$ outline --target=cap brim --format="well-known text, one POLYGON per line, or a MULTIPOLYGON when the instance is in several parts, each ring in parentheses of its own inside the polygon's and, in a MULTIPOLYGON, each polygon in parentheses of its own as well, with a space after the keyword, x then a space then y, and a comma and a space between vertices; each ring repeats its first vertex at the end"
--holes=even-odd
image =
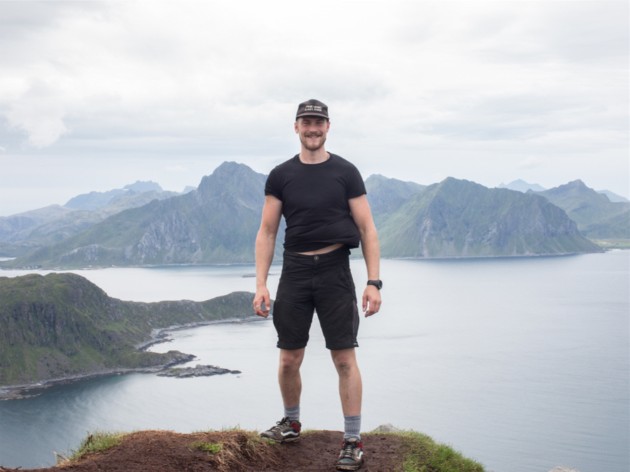
POLYGON ((330 118, 327 115, 310 112, 305 112, 307 113, 304 113, 296 115, 296 119, 303 117, 308 117, 306 116, 314 117, 318 117, 328 119, 330 118))

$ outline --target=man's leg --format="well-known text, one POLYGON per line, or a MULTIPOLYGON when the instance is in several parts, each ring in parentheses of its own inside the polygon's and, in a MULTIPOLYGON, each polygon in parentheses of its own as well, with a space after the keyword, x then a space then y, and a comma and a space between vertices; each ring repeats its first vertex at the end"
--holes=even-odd
POLYGON ((344 441, 336 465, 337 470, 353 471, 360 469, 364 461, 363 447, 360 436, 361 424, 362 382, 354 348, 340 350, 332 350, 331 354, 339 376, 339 390, 344 418, 344 441))
POLYGON ((362 380, 356 357, 354 348, 339 350, 331 350, 331 355, 339 376, 339 391, 344 417, 360 417, 361 413, 362 395, 362 380))
POLYGON ((283 418, 268 430, 261 433, 261 437, 271 439, 277 442, 289 442, 298 440, 300 436, 301 424, 299 420, 300 408, 300 399, 302 386, 300 372, 300 368, 304 357, 305 349, 290 350, 281 349, 280 354, 278 374, 278 379, 284 406, 284 414, 283 418))
POLYGON ((278 380, 285 409, 291 409, 299 407, 302 387, 300 369, 305 353, 305 348, 292 350, 280 349, 280 354, 278 374, 278 380))

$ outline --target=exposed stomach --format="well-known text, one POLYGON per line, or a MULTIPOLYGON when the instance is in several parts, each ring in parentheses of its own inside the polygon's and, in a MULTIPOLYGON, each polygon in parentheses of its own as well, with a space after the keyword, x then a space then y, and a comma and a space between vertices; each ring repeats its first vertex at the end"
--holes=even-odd
POLYGON ((316 250, 304 252, 299 252, 299 254, 306 255, 317 255, 329 253, 342 247, 344 245, 341 243, 335 243, 335 244, 321 248, 316 250))

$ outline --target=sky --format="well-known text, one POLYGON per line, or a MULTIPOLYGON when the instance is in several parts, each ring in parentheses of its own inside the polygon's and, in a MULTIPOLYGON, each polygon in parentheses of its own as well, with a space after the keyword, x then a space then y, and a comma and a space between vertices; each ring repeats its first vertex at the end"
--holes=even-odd
POLYGON ((0 217, 66 202, 77 194, 121 188, 138 180, 158 182, 165 190, 181 191, 197 184, 224 161, 240 162, 263 174, 300 151, 293 127, 297 103, 314 97, 328 104, 332 123, 325 148, 353 162, 365 178, 373 174, 429 185, 451 176, 493 187, 519 179, 551 188, 581 178, 589 187, 630 197, 629 90, 629 9, 627 1, 518 0, 478 1, 319 0, 315 2, 222 0, 16 1, 0 0, 0 217))

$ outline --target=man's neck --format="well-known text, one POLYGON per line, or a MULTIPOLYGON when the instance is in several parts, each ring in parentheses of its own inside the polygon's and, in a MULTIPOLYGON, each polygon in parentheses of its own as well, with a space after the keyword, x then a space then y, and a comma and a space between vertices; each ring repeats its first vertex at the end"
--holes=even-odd
POLYGON ((311 151, 302 147, 299 157, 300 161, 305 164, 318 164, 324 162, 330 158, 330 154, 322 147, 314 151, 311 151))

